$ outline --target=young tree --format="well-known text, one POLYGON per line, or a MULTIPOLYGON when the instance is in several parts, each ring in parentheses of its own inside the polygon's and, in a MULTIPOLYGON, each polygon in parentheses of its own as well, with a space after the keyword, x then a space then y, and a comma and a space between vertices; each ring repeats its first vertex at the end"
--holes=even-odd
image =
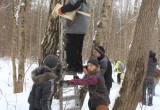
POLYGON ((12 58, 13 74, 13 79, 14 89, 14 93, 16 93, 23 92, 23 88, 24 76, 24 72, 25 66, 24 68, 25 60, 25 34, 26 36, 25 29, 26 21, 25 16, 27 3, 26 0, 22 0, 19 5, 20 7, 20 15, 18 16, 20 16, 19 20, 20 18, 19 34, 19 54, 18 61, 19 59, 18 68, 18 75, 17 77, 16 70, 16 64, 15 60, 16 56, 16 34, 17 36, 16 23, 19 22, 15 20, 19 19, 14 15, 15 14, 14 9, 14 3, 13 1, 13 25, 12 42, 12 58))
POLYGON ((16 19, 14 13, 15 12, 14 9, 14 2, 13 0, 12 6, 12 10, 13 20, 13 24, 12 37, 12 56, 11 54, 12 61, 13 75, 13 82, 14 88, 13 92, 16 93, 16 83, 17 85, 16 80, 16 76, 17 78, 16 73, 16 19))
POLYGON ((150 38, 152 35, 153 30, 156 18, 160 4, 160 0, 143 0, 142 3, 139 14, 136 24, 134 34, 132 45, 129 53, 129 57, 127 63, 127 67, 125 79, 124 79, 122 87, 120 91, 120 97, 118 97, 113 108, 113 110, 135 110, 139 100, 142 88, 142 85, 146 71, 146 67, 147 65, 149 48, 150 38))

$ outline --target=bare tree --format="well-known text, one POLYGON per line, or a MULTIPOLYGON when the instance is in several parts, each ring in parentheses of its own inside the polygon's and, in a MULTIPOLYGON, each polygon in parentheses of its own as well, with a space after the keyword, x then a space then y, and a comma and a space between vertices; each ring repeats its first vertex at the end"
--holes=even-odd
POLYGON ((16 79, 16 34, 17 36, 16 31, 16 19, 14 13, 14 2, 13 0, 12 7, 13 20, 13 24, 12 37, 12 61, 13 75, 13 80, 14 90, 13 90, 15 94, 16 92, 16 83, 17 85, 16 81, 17 77, 16 79))
POLYGON ((41 44, 41 51, 40 55, 41 53, 41 58, 39 60, 39 64, 41 65, 43 64, 43 60, 45 57, 46 56, 49 54, 56 54, 57 52, 58 45, 59 35, 59 18, 53 18, 51 12, 52 14, 52 7, 53 3, 54 5, 59 1, 55 0, 51 0, 50 5, 49 15, 48 19, 49 19, 48 25, 46 29, 44 37, 41 44))
POLYGON ((19 5, 20 7, 20 24, 19 28, 20 26, 19 33, 19 56, 18 71, 18 75, 17 77, 16 70, 16 64, 15 60, 16 56, 16 37, 17 33, 16 26, 16 20, 19 19, 15 17, 14 12, 14 1, 13 4, 13 28, 12 43, 12 58, 13 74, 14 89, 14 93, 18 93, 23 91, 24 74, 24 72, 25 66, 24 68, 25 60, 25 34, 26 36, 25 31, 25 21, 26 23, 25 15, 27 3, 26 0, 22 0, 19 5))
POLYGON ((143 0, 142 3, 140 10, 140 11, 136 24, 134 34, 133 41, 130 52, 129 53, 129 57, 127 63, 127 67, 125 79, 124 79, 122 87, 120 91, 120 97, 118 97, 113 108, 113 110, 135 110, 139 100, 142 88, 142 85, 146 71, 146 69, 148 58, 148 53, 150 40, 150 36, 152 36, 152 34, 156 18, 160 4, 160 1, 158 0, 143 0))

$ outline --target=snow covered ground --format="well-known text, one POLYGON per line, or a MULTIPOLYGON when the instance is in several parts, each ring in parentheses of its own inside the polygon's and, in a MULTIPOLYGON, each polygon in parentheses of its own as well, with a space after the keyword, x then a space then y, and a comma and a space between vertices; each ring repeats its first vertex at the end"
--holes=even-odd
MULTIPOLYGON (((32 86, 32 81, 30 77, 30 74, 33 69, 37 67, 37 64, 29 61, 26 63, 25 78, 24 91, 23 93, 13 94, 13 89, 12 70, 12 63, 10 59, 8 58, 2 58, 4 59, 0 59, 0 110, 28 110, 29 106, 28 101, 27 103, 28 96, 32 86)), ((155 92, 156 90, 156 96, 154 96, 153 102, 153 106, 149 107, 147 106, 143 106, 143 109, 141 104, 138 104, 137 109, 135 110, 160 110, 160 104, 159 106, 160 96, 160 85, 159 83, 156 87, 155 92)), ((111 99, 110 110, 112 109, 116 97, 119 95, 118 92, 121 86, 116 83, 113 83, 113 86, 111 90, 110 99, 111 99)), ((59 104, 58 100, 54 99, 52 105, 52 110, 58 110, 59 108, 59 104)), ((89 110, 87 105, 88 101, 88 94, 87 94, 82 110, 89 110)), ((67 102, 66 106, 68 107, 70 106, 74 106, 74 101, 69 101, 71 102, 67 102)), ((71 89, 65 91, 70 91, 66 94, 72 94, 72 89, 73 91, 72 87, 71 89)), ((116 75, 114 72, 113 77, 115 80, 116 82, 116 75)), ((66 77, 67 79, 71 79, 73 77, 66 77)), ((81 75, 80 77, 82 77, 81 75)))

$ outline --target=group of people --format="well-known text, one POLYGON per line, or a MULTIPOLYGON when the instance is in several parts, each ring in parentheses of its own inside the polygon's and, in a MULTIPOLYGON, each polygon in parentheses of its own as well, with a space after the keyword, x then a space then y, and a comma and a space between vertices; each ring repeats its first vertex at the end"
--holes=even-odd
MULTIPOLYGON (((86 16, 77 13, 75 18, 73 21, 66 19, 65 30, 67 42, 66 47, 66 62, 68 65, 65 71, 69 72, 73 71, 78 73, 83 71, 86 75, 86 77, 79 79, 80 78, 69 80, 61 80, 59 85, 63 86, 64 82, 70 85, 83 85, 88 86, 89 95, 89 99, 88 104, 90 110, 109 110, 110 98, 109 100, 110 89, 112 86, 113 79, 112 78, 112 66, 110 61, 105 54, 105 49, 101 46, 96 46, 93 51, 93 56, 90 57, 87 63, 87 68, 83 68, 82 59, 82 53, 83 41, 84 37, 87 32, 88 24, 88 20, 86 16)), ((34 83, 28 99, 30 106, 29 110, 51 110, 51 108, 52 98, 56 90, 56 86, 57 76, 59 76, 59 71, 57 67, 58 60, 56 56, 54 55, 48 55, 44 60, 44 66, 39 67, 32 71, 32 79, 34 83)), ((69 0, 69 2, 61 7, 57 12, 61 15, 74 10, 78 10, 80 11, 87 12, 88 8, 88 4, 87 4, 86 0, 69 0)), ((151 76, 153 75, 150 75, 151 70, 153 72, 155 68, 156 64, 155 54, 152 53, 150 56, 149 62, 153 68, 154 69, 148 69, 147 76, 151 76)), ((120 85, 121 82, 121 78, 120 77, 123 72, 122 72, 120 64, 122 64, 121 63, 118 59, 116 62, 117 81, 120 85)), ((149 82, 152 86, 153 83, 151 79, 146 78, 147 81, 144 82, 144 92, 146 87, 145 85, 149 82)), ((145 105, 145 92, 142 93, 144 93, 143 98, 143 102, 145 105)), ((150 99, 152 102, 152 97, 150 99)), ((152 105, 152 103, 149 104, 152 105)))
MULTIPOLYGON (((93 51, 93 56, 90 57, 87 63, 87 67, 82 69, 84 70, 83 71, 86 75, 86 77, 79 79, 80 78, 69 80, 61 80, 60 82, 60 86, 63 86, 63 84, 74 85, 83 85, 88 86, 89 96, 90 96, 88 104, 90 110, 109 110, 108 107, 110 103, 109 95, 113 80, 112 77, 112 66, 110 60, 106 57, 104 48, 101 46, 97 46, 93 51)), ((34 83, 28 99, 29 105, 30 103, 30 109, 28 110, 51 110, 51 108, 52 98, 56 90, 56 79, 58 75, 59 77, 59 71, 57 67, 58 62, 58 58, 54 55, 48 55, 44 60, 44 66, 37 67, 36 69, 32 71, 32 79, 34 83)))
MULTIPOLYGON (((89 93, 90 97, 88 104, 90 110, 108 110, 108 107, 110 103, 109 96, 110 89, 112 86, 112 67, 111 63, 107 57, 105 55, 105 50, 102 46, 98 46, 94 49, 93 53, 94 57, 93 55, 88 61, 87 64, 87 68, 83 68, 82 59, 82 50, 84 37, 87 32, 88 25, 88 21, 87 16, 77 13, 73 21, 66 19, 65 30, 67 42, 65 49, 66 49, 66 63, 68 64, 66 69, 64 70, 67 72, 73 72, 80 73, 84 72, 86 74, 86 78, 69 80, 65 81, 61 80, 60 83, 61 86, 65 83, 73 85, 84 85, 88 86, 89 93)), ((51 110, 51 108, 52 98, 56 89, 55 79, 58 74, 57 71, 57 66, 53 62, 57 61, 57 57, 54 55, 48 55, 44 60, 44 66, 36 68, 32 73, 32 79, 34 83, 28 99, 28 101, 30 105, 30 110, 51 110)), ((58 11, 59 12, 57 13, 61 15, 74 10, 78 10, 83 12, 87 12, 88 8, 88 4, 87 4, 86 0, 69 0, 67 4, 63 5, 58 11)))

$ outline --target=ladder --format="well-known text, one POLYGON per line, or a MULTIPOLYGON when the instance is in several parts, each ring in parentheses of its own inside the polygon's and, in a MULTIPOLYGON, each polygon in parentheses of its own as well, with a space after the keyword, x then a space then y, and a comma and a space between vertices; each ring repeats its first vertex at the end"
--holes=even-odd
MULTIPOLYGON (((80 110, 81 108, 79 98, 79 92, 78 85, 63 85, 61 88, 61 92, 60 96, 61 94, 60 103, 61 103, 60 106, 61 109, 59 110, 80 110), (69 108, 67 108, 67 102, 71 101, 72 100, 76 101, 75 102, 74 106, 69 108), (65 93, 67 90, 69 94, 70 94, 71 91, 75 92, 71 95, 64 95, 66 94, 65 93)), ((69 75, 73 77, 73 79, 75 75, 78 75, 75 73, 70 73, 68 74, 64 72, 65 75, 62 76, 64 76, 69 75)))
MULTIPOLYGON (((80 110, 81 106, 80 108, 79 94, 78 85, 74 86, 76 85, 72 86, 74 85, 70 86, 72 85, 68 86, 69 85, 63 85, 63 87, 59 86, 59 100, 60 110, 80 110), (68 108, 64 107, 64 102, 69 101, 71 100, 75 100, 75 106, 70 108, 68 108), (72 88, 70 87, 74 88, 74 95, 72 95, 64 96, 64 90, 67 88, 72 88)), ((60 74, 61 76, 60 75, 60 80, 64 80, 65 75, 67 75, 63 70, 64 62, 64 58, 65 60, 64 55, 65 57, 64 53, 64 49, 63 45, 64 45, 63 41, 64 31, 63 26, 64 28, 63 23, 63 18, 61 17, 59 17, 60 25, 59 24, 60 29, 59 44, 59 62, 61 66, 60 74)), ((78 74, 76 73, 71 73, 68 75, 72 75, 73 76, 78 74)), ((64 4, 64 0, 61 0, 61 4, 63 5, 64 4)))

